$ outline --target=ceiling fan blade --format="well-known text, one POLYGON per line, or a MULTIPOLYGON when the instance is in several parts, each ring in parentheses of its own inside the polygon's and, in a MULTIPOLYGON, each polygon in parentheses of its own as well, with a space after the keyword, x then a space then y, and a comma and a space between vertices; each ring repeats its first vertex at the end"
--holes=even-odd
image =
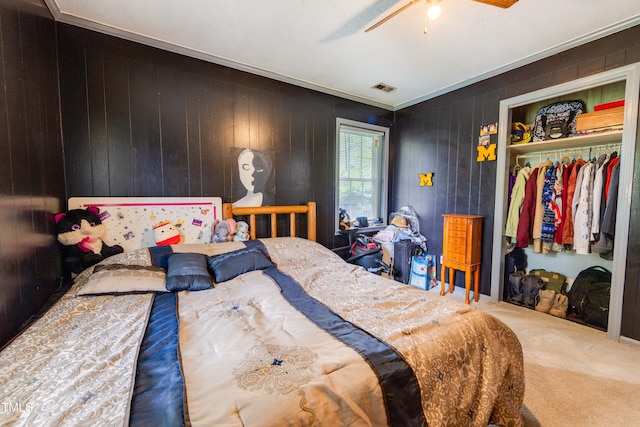
POLYGON ((518 0, 473 0, 475 1, 486 4, 503 8, 508 8, 515 4, 518 0))
POLYGON ((406 9, 414 4, 415 4, 422 0, 411 0, 410 2, 399 9, 388 15, 384 18, 365 30, 365 32, 368 32, 378 27, 387 21, 400 13, 406 9))

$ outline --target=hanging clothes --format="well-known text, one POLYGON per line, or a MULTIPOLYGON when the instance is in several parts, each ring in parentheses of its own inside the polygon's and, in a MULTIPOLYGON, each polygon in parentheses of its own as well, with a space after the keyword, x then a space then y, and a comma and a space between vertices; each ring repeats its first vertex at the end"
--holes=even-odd
POLYGON ((591 224, 593 204, 593 186, 595 171, 595 167, 594 163, 588 162, 580 170, 576 182, 576 191, 574 195, 573 205, 574 211, 574 238, 574 249, 577 254, 590 254, 590 244, 591 224))
POLYGON ((521 248, 527 248, 532 238, 533 221, 535 213, 535 206, 537 191, 537 178, 539 169, 536 167, 532 170, 526 185, 524 199, 518 223, 516 241, 516 247, 521 248))
POLYGON ((542 253, 542 243, 541 239, 542 231, 542 225, 544 213, 544 207, 542 201, 542 196, 547 168, 552 165, 552 161, 548 160, 539 165, 539 169, 537 179, 536 199, 535 210, 532 233, 533 243, 533 249, 535 253, 542 253))
POLYGON ((555 228, 555 210, 554 212, 555 193, 556 167, 552 165, 548 167, 545 176, 542 194, 543 216, 541 228, 541 238, 542 242, 550 242, 554 240, 555 228))
POLYGON ((575 196, 577 176, 582 166, 586 163, 584 159, 578 158, 574 164, 567 185, 566 191, 568 192, 565 216, 565 223, 562 234, 562 244, 567 245, 573 245, 574 226, 573 228, 574 220, 574 214, 573 201, 575 196))
POLYGON ((604 215, 602 220, 600 236, 597 243, 593 245, 594 252, 598 252, 601 258, 608 260, 613 260, 613 255, 616 217, 617 213, 617 205, 619 181, 619 173, 620 165, 617 161, 612 168, 610 180, 608 188, 607 202, 604 215))
POLYGON ((563 169, 563 173, 562 177, 563 187, 561 198, 562 202, 562 206, 561 210, 562 214, 562 221, 558 226, 556 230, 555 239, 556 244, 561 245, 563 244, 563 238, 564 228, 567 221, 567 207, 568 197, 569 191, 567 187, 569 179, 570 174, 573 169, 574 165, 573 163, 568 163, 563 169))
POLYGON ((507 218, 505 233, 506 237, 516 238, 518 225, 525 194, 526 185, 531 173, 531 167, 525 166, 518 171, 515 183, 512 190, 512 196, 507 218))
POLYGON ((599 158, 597 163, 598 167, 595 173, 593 195, 593 209, 591 233, 591 241, 594 242, 598 240, 600 232, 600 225, 602 216, 604 212, 604 208, 601 214, 601 206, 603 198, 604 184, 604 165, 609 159, 609 154, 602 154, 599 158))
POLYGON ((508 185, 508 195, 507 210, 511 209, 510 208, 513 195, 513 189, 515 185, 520 167, 516 165, 513 170, 509 172, 508 178, 509 176, 508 185))

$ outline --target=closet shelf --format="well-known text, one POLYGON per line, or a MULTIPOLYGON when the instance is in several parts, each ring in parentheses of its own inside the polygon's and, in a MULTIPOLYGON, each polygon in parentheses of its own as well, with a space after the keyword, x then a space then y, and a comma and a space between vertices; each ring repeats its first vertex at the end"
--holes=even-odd
POLYGON ((542 151, 567 149, 568 150, 588 146, 604 145, 608 144, 622 142, 623 130, 618 131, 613 131, 563 138, 555 140, 550 140, 520 144, 509 145, 508 149, 511 154, 521 154, 532 153, 542 151))

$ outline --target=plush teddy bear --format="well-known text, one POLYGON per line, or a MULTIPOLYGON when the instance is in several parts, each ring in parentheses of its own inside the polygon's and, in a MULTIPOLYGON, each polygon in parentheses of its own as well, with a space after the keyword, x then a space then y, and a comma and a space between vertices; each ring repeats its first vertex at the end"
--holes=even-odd
POLYGON ((76 274, 106 258, 123 252, 123 248, 118 245, 110 246, 104 243, 103 239, 107 231, 98 214, 100 209, 93 207, 85 209, 75 209, 55 214, 54 218, 56 223, 57 239, 64 247, 64 257, 63 261, 65 269, 76 274))
POLYGON ((354 225, 345 209, 341 208, 339 208, 339 230, 343 231, 347 231, 348 230, 354 225))

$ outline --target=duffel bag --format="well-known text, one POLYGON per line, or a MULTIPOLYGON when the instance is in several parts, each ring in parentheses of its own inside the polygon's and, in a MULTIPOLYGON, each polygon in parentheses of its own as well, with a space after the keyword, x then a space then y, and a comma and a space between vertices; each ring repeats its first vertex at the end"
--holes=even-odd
POLYGON ((532 141, 535 142, 566 137, 575 131, 576 124, 578 115, 585 112, 586 108, 584 102, 579 100, 573 100, 571 101, 562 101, 550 104, 543 107, 538 110, 535 117, 532 133, 532 141))
POLYGON ((528 273, 539 277, 543 280, 544 284, 543 289, 548 290, 552 290, 559 294, 566 294, 566 276, 562 274, 554 272, 547 271, 543 269, 533 269, 528 273))

